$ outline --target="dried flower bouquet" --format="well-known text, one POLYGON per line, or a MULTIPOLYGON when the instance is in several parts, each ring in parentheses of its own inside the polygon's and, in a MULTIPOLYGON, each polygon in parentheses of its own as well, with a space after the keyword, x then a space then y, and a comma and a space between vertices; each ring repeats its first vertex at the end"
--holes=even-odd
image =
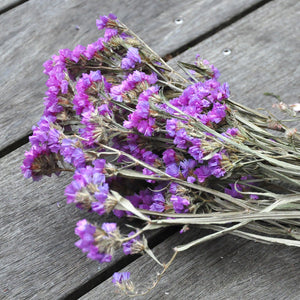
MULTIPOLYGON (((164 268, 157 280, 162 276, 178 252, 228 233, 261 242, 300 246, 300 192, 300 139, 295 129, 290 129, 278 120, 271 118, 230 99, 228 83, 222 84, 218 81, 219 71, 206 61, 196 57, 195 64, 177 63, 183 72, 177 73, 137 36, 113 15, 99 17, 96 24, 100 30, 105 29, 105 35, 86 47, 79 45, 73 50, 63 49, 44 64, 44 73, 48 75, 44 114, 30 137, 32 148, 26 153, 22 169, 25 177, 38 180, 44 175, 59 174, 65 171, 74 173, 73 180, 65 189, 67 202, 100 215, 112 212, 120 218, 133 217, 142 220, 144 227, 134 230, 126 236, 120 232, 116 223, 105 223, 100 227, 85 220, 78 221, 75 232, 80 238, 76 245, 91 258, 101 263, 110 261, 116 249, 123 248, 125 255, 146 252, 164 268), (175 248, 170 263, 160 263, 148 246, 143 233, 147 231, 180 224, 183 234, 191 225, 212 229, 214 233, 175 248)), ((129 278, 130 273, 115 273, 113 282, 129 295, 138 293, 129 278)))

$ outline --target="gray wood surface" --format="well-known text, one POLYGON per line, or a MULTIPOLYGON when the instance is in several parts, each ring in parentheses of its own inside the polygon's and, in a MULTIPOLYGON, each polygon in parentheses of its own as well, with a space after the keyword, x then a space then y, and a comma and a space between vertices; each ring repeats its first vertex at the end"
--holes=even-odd
MULTIPOLYGON (((272 100, 262 95, 265 91, 281 95, 283 99, 290 103, 299 102, 299 83, 300 78, 299 65, 300 60, 299 49, 300 32, 298 24, 299 20, 300 2, 295 0, 283 1, 271 2, 253 13, 182 54, 181 59, 185 61, 192 60, 195 54, 199 53, 220 68, 223 80, 228 81, 233 92, 232 98, 253 107, 271 107, 272 100), (231 55, 225 56, 222 51, 227 48, 231 49, 231 55)), ((145 299, 296 299, 300 299, 299 273, 300 269, 300 252, 298 248, 290 248, 282 246, 263 245, 252 242, 243 242, 239 239, 228 236, 216 241, 191 249, 186 253, 182 254, 166 276, 153 292, 147 295, 145 299)), ((150 283, 155 273, 155 266, 148 257, 142 257, 124 269, 133 272, 133 276, 144 286, 150 283)), ((110 278, 87 294, 82 299, 94 299, 98 296, 104 294, 107 298, 120 299, 128 299, 117 295, 110 278)), ((158 257, 165 258, 165 252, 170 248, 183 243, 182 238, 188 240, 193 237, 193 232, 184 236, 176 235, 158 246, 154 250, 158 257)))
POLYGON ((78 44, 86 45, 96 40, 100 36, 94 22, 99 15, 113 12, 145 40, 152 47, 162 56, 183 46, 190 41, 209 32, 253 6, 265 1, 254 0, 226 1, 216 1, 210 0, 200 1, 194 0, 180 1, 176 0, 166 1, 155 0, 147 1, 129 0, 125 1, 117 0, 94 0, 86 1, 74 0, 70 1, 50 0, 31 0, 0 16, 1 31, 0 36, 0 63, 2 71, 0 75, 0 93, 1 97, 0 108, 0 150, 4 148, 29 133, 33 124, 38 121, 43 111, 43 99, 46 88, 45 84, 46 78, 42 73, 43 69, 42 64, 61 48, 68 48, 72 49, 78 44), (182 23, 176 24, 175 19, 182 19, 182 23))

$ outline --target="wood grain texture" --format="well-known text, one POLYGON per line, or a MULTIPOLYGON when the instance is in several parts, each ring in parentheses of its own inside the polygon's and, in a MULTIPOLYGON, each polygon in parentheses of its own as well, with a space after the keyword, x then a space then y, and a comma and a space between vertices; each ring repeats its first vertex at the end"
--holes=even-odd
POLYGON ((215 1, 211 0, 199 1, 194 0, 180 1, 176 0, 166 1, 155 0, 149 1, 127 0, 128 1, 112 0, 99 1, 95 0, 86 1, 74 0, 65 1, 55 0, 32 0, 1 15, 0 50, 1 54, 0 61, 3 70, 0 74, 0 92, 1 96, 0 109, 0 132, 0 150, 29 133, 33 124, 37 122, 43 113, 43 97, 46 89, 45 84, 46 78, 43 74, 42 64, 60 49, 65 48, 73 49, 77 44, 86 45, 96 40, 100 34, 95 25, 95 21, 99 14, 105 14, 113 12, 139 35, 162 56, 184 45, 199 36, 204 34, 259 2, 258 0, 224 1, 215 1), (174 21, 178 18, 184 20, 180 25, 174 21))
MULTIPOLYGON (((222 79, 229 82, 235 100, 256 108, 261 107, 271 107, 271 100, 262 95, 267 91, 281 95, 283 99, 290 103, 299 102, 299 87, 298 83, 300 79, 299 65, 300 59, 299 50, 299 28, 298 24, 300 3, 295 0, 288 1, 275 1, 263 7, 229 27, 182 54, 180 58, 185 61, 191 60, 197 52, 221 68, 222 79), (222 51, 226 48, 231 49, 231 55, 225 57, 222 51)), ((300 269, 300 252, 298 248, 290 248, 283 246, 263 245, 250 242, 241 245, 241 241, 229 236, 217 241, 191 249, 180 257, 167 275, 153 292, 146 296, 146 299, 293 299, 300 299, 299 273, 300 269)), ((141 285, 147 285, 153 278, 148 274, 156 272, 153 265, 149 258, 142 257, 124 269, 132 272, 141 285)), ((83 299, 96 299, 97 295, 105 294, 107 298, 120 299, 128 299, 119 295, 112 289, 111 278, 81 298, 83 299)), ((158 256, 163 258, 167 249, 183 243, 182 238, 191 238, 194 233, 189 233, 187 237, 175 236, 153 249, 158 256)))
MULTIPOLYGON (((299 249, 291 247, 258 244, 230 236, 221 238, 193 248, 179 254, 157 287, 145 296, 133 298, 139 300, 145 299, 150 300, 160 299, 164 300, 177 299, 204 299, 213 300, 218 299, 222 300, 235 299, 285 299, 294 300, 299 299, 300 295, 299 277, 300 267, 299 259, 300 255, 299 249)), ((147 256, 143 256, 122 270, 131 272, 131 278, 136 284, 138 290, 143 291, 155 280, 156 272, 161 272, 161 268, 147 256)), ((163 243, 155 247, 153 251, 160 261, 167 262, 173 254, 171 248, 202 236, 204 232, 198 229, 194 229, 184 234, 175 234, 163 243)), ((106 281, 80 298, 82 300, 105 299, 101 298, 104 294, 106 299, 122 300, 130 299, 119 292, 113 285, 110 278, 106 281)))

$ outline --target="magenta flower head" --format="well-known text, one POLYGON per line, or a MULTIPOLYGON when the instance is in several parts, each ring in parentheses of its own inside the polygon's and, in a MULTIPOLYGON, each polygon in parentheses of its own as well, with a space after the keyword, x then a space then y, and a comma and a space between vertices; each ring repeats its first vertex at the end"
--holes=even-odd
POLYGON ((120 289, 126 294, 129 295, 127 294, 135 295, 135 288, 131 280, 130 279, 130 272, 122 272, 120 273, 115 273, 114 272, 112 281, 114 285, 120 289))
POLYGON ((118 18, 113 14, 109 14, 108 16, 101 16, 99 17, 101 18, 96 20, 96 25, 99 30, 101 30, 108 27, 116 24, 116 21, 114 21, 118 18))
POLYGON ((65 195, 67 198, 67 203, 71 203, 74 202, 79 208, 83 208, 90 209, 100 215, 104 214, 106 211, 106 201, 109 191, 109 187, 105 180, 105 176, 103 173, 104 171, 105 161, 101 159, 94 160, 94 167, 90 166, 87 166, 83 168, 78 168, 75 172, 73 179, 75 179, 65 188, 65 195))
POLYGON ((46 145, 36 146, 38 145, 33 145, 31 149, 25 153, 25 158, 21 167, 22 172, 25 178, 32 178, 35 182, 41 179, 43 175, 49 176, 53 173, 59 175, 60 171, 58 164, 58 158, 56 154, 51 152, 46 145))
POLYGON ((83 251, 81 252, 88 252, 88 257, 101 263, 111 261, 112 256, 109 254, 99 252, 99 249, 96 244, 95 238, 97 237, 96 232, 96 227, 87 222, 88 221, 84 219, 79 221, 78 220, 77 226, 75 229, 75 234, 77 234, 80 238, 81 239, 74 244, 83 251))
POLYGON ((170 200, 173 205, 174 211, 177 213, 184 213, 188 211, 187 207, 189 206, 190 202, 185 198, 178 196, 172 195, 170 199, 170 200))
POLYGON ((120 247, 120 243, 118 241, 120 237, 119 231, 115 223, 104 223, 101 229, 91 224, 85 219, 84 219, 77 222, 77 226, 75 229, 75 234, 79 236, 80 240, 75 243, 76 246, 81 249, 84 253, 88 251, 87 257, 91 259, 99 261, 101 263, 110 262, 113 254, 116 249, 120 247))
POLYGON ((119 273, 117 272, 113 274, 113 278, 112 281, 114 284, 118 283, 122 284, 121 283, 130 279, 130 272, 123 272, 119 273))
MULTIPOLYGON (((143 244, 140 240, 140 238, 138 235, 137 237, 129 240, 130 241, 125 242, 122 244, 123 248, 124 255, 135 254, 142 252, 145 248, 143 244)), ((129 237, 135 234, 135 232, 133 231, 129 233, 128 236, 129 237)))
POLYGON ((122 59, 121 65, 122 69, 128 70, 126 69, 134 68, 136 63, 141 63, 141 58, 139 54, 139 50, 138 49, 134 47, 130 47, 127 52, 127 53, 126 57, 122 59))

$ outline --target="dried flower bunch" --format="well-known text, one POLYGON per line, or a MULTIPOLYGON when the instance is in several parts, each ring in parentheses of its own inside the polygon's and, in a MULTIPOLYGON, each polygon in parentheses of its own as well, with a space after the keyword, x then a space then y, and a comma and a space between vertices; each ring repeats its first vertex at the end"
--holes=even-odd
MULTIPOLYGON (((59 174, 64 171, 74 172, 73 180, 65 189, 67 202, 100 215, 112 212, 119 217, 136 217, 146 225, 126 236, 120 232, 116 223, 105 223, 100 227, 85 220, 78 221, 75 232, 80 238, 76 245, 91 258, 101 263, 110 261, 116 249, 123 248, 125 255, 146 252, 164 268, 157 280, 164 273, 178 252, 227 233, 262 242, 300 246, 300 210, 300 140, 296 130, 291 130, 281 122, 242 105, 230 99, 228 83, 222 84, 218 81, 219 73, 215 67, 197 56, 194 64, 178 63, 184 74, 177 73, 139 38, 113 15, 99 17, 96 23, 99 30, 105 29, 105 35, 86 47, 79 45, 73 50, 63 49, 44 64, 44 73, 48 75, 44 114, 30 137, 32 148, 26 153, 22 169, 25 177, 38 180, 44 175, 59 174), (182 234, 192 225, 212 229, 214 233, 175 248, 174 255, 168 264, 161 264, 147 245, 147 240, 142 235, 145 231, 182 224, 182 234), (277 188, 283 182, 282 188, 277 188)), ((126 293, 136 295, 135 288, 127 273, 115 273, 113 282, 126 293)))

